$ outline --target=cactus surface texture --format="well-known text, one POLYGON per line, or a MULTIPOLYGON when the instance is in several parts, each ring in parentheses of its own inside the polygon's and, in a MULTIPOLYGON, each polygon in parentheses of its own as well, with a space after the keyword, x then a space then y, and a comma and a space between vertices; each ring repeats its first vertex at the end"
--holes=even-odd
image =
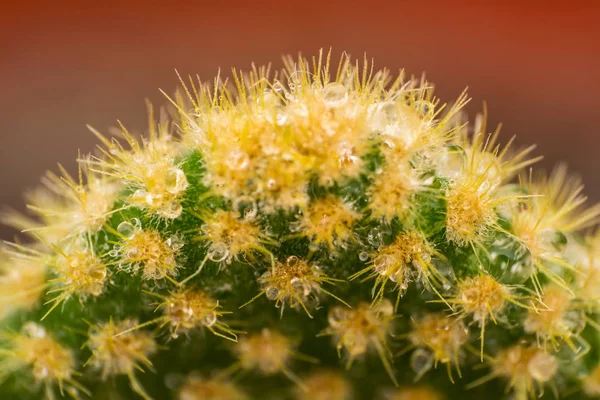
POLYGON ((516 149, 511 140, 500 145, 499 130, 488 132, 485 113, 468 123, 461 108, 469 101, 464 93, 447 106, 439 103, 427 81, 375 70, 371 62, 357 62, 344 55, 338 63, 322 52, 313 58, 284 58, 285 68, 277 73, 258 67, 206 84, 195 79, 181 79, 181 87, 157 116, 149 106, 149 132, 138 138, 122 126, 114 139, 90 128, 101 142, 96 153, 78 156, 78 173, 47 173, 40 188, 28 194, 28 213, 5 211, 1 220, 24 234, 2 245, 0 267, 0 399, 118 399, 239 400, 245 399, 354 400, 593 398, 600 396, 600 302, 600 237, 597 233, 600 205, 587 205, 580 180, 560 166, 548 174, 537 169, 534 147, 516 149))

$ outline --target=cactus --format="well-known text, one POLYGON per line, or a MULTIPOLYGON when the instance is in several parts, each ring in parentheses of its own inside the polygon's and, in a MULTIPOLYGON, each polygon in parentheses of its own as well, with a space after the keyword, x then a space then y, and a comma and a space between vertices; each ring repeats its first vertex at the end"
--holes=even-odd
POLYGON ((600 217, 600 205, 587 206, 580 181, 560 166, 548 174, 532 168, 534 147, 519 149, 499 143, 499 130, 488 134, 485 112, 469 125, 462 110, 468 99, 464 93, 448 107, 441 104, 427 81, 375 70, 366 60, 363 66, 344 55, 337 68, 330 67, 330 55, 322 52, 312 60, 285 58, 285 69, 274 74, 266 67, 233 73, 233 85, 218 77, 213 84, 181 79, 181 90, 168 99, 170 108, 156 116, 150 106, 148 135, 138 139, 121 126, 120 138, 108 138, 90 127, 101 143, 96 154, 78 156, 78 175, 47 173, 42 188, 28 194, 29 213, 4 212, 3 222, 23 231, 25 237, 3 244, 0 281, 0 391, 2 399, 268 399, 389 400, 477 398, 526 400, 538 396, 582 398, 600 396, 598 312, 600 296, 599 235, 593 230, 600 217))

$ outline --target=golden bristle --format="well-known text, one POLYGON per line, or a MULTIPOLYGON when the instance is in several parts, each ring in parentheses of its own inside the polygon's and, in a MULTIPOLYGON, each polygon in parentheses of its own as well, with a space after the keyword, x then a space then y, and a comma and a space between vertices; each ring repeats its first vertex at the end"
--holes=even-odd
POLYGON ((498 219, 495 208, 497 204, 494 200, 491 192, 492 188, 484 186, 478 179, 474 180, 465 180, 451 186, 446 193, 447 208, 446 213, 446 233, 448 240, 460 246, 473 243, 485 241, 491 230, 496 226, 498 219))
POLYGON ((584 312, 578 308, 573 294, 563 287, 556 285, 551 285, 543 288, 543 293, 539 301, 539 305, 532 301, 532 307, 529 311, 523 325, 525 332, 535 334, 540 345, 545 351, 559 350, 561 343, 564 342, 576 353, 583 350, 582 355, 589 351, 589 346, 579 335, 586 325, 586 321, 584 312))
POLYGON ((127 319, 115 324, 111 319, 108 323, 98 324, 90 327, 89 337, 86 343, 92 354, 86 364, 101 370, 103 380, 116 375, 125 375, 129 378, 132 389, 146 400, 152 399, 145 391, 135 376, 135 371, 143 371, 142 366, 150 368, 152 364, 148 358, 157 351, 158 347, 150 333, 142 331, 129 331, 129 329, 138 325, 136 320, 127 319), (122 331, 128 331, 126 334, 118 335, 122 331))
POLYGON ((208 258, 214 262, 222 262, 231 263, 232 260, 252 260, 252 255, 255 253, 271 256, 270 251, 264 246, 276 244, 267 234, 262 231, 255 218, 248 216, 243 217, 237 212, 219 210, 212 214, 199 215, 203 221, 200 231, 200 235, 194 238, 195 241, 208 241, 208 258))
POLYGON ((528 295, 521 295, 516 293, 516 286, 505 285, 501 283, 488 274, 481 274, 474 276, 461 279, 457 282, 456 291, 454 295, 445 299, 446 303, 455 308, 455 315, 459 315, 462 317, 471 316, 473 320, 480 326, 481 330, 480 338, 481 344, 481 360, 483 361, 483 349, 485 341, 485 327, 490 319, 497 325, 499 319, 504 317, 504 313, 508 304, 513 304, 524 309, 535 310, 528 302, 533 298, 528 295))
POLYGON ((276 307, 280 307, 282 315, 286 303, 292 308, 297 308, 301 307, 308 315, 312 317, 308 309, 309 305, 309 301, 317 303, 319 294, 324 293, 329 295, 341 301, 341 300, 321 286, 325 283, 332 284, 340 281, 330 278, 324 274, 317 265, 310 263, 304 259, 295 256, 291 256, 286 259, 285 263, 279 262, 275 263, 273 267, 262 275, 258 280, 263 289, 263 292, 269 300, 275 301, 276 307))
POLYGON ((221 311, 219 303, 204 292, 199 290, 185 289, 175 291, 166 296, 149 293, 163 300, 157 308, 163 310, 164 316, 150 322, 142 324, 142 327, 150 323, 162 322, 161 326, 169 325, 172 338, 177 338, 180 333, 186 333, 193 329, 204 327, 214 334, 229 340, 236 341, 237 337, 233 331, 229 329, 227 325, 223 323, 221 319, 223 315, 228 314, 230 312, 221 311))
POLYGON ((191 289, 179 289, 166 295, 162 295, 154 292, 144 292, 161 300, 159 303, 155 303, 156 307, 155 311, 162 311, 163 315, 154 319, 130 327, 122 331, 115 335, 116 337, 127 334, 145 327, 157 324, 159 325, 158 331, 168 325, 171 339, 177 339, 182 333, 186 335, 193 330, 201 328, 205 328, 215 335, 231 341, 237 342, 237 336, 222 320, 222 316, 231 313, 229 312, 221 311, 219 303, 203 291, 191 289))
POLYGON ((574 235, 569 235, 565 255, 565 260, 576 267, 578 272, 575 276, 575 282, 570 287, 573 291, 577 300, 582 302, 586 310, 593 311, 600 309, 600 230, 593 233, 586 235, 580 240, 574 235))
POLYGON ((370 201, 367 207, 373 218, 380 218, 385 221, 390 222, 395 217, 405 218, 415 205, 412 196, 419 190, 424 188, 424 182, 419 179, 416 171, 413 170, 406 162, 384 169, 375 175, 372 185, 368 188, 367 192, 370 201))
POLYGON ((298 236, 307 237, 311 242, 312 246, 316 248, 322 245, 331 250, 342 247, 348 243, 357 240, 352 230, 352 224, 360 218, 360 214, 353 209, 351 205, 344 202, 340 199, 336 197, 331 196, 319 199, 311 203, 299 218, 292 226, 293 231, 300 232, 292 236, 298 236))
POLYGON ((494 358, 490 360, 492 371, 488 374, 470 384, 469 387, 475 387, 497 377, 503 378, 508 381, 507 391, 512 389, 515 399, 520 400, 527 400, 531 398, 544 396, 544 386, 551 383, 558 371, 558 362, 557 358, 534 345, 529 345, 524 343, 520 343, 501 350, 494 358))
POLYGON ((77 375, 76 368, 76 360, 72 351, 62 345, 49 335, 43 327, 33 322, 28 322, 23 327, 21 332, 8 336, 10 343, 10 348, 0 350, 0 381, 11 373, 24 369, 29 369, 36 383, 44 386, 45 395, 52 400, 54 397, 55 386, 57 385, 62 395, 64 389, 73 399, 79 399, 81 393, 89 395, 86 389, 73 379, 77 375))
POLYGON ((392 244, 380 247, 370 255, 370 265, 351 276, 351 281, 369 273, 364 280, 376 279, 372 290, 373 304, 382 301, 386 285, 389 281, 393 282, 398 293, 395 307, 397 308, 400 299, 412 281, 417 281, 422 283, 427 287, 437 293, 436 287, 445 282, 445 278, 431 262, 432 256, 438 254, 422 233, 414 230, 400 233, 392 244))
POLYGON ((468 329, 460 319, 439 313, 428 313, 412 320, 412 330, 409 334, 409 338, 412 344, 410 348, 417 348, 412 357, 413 369, 416 369, 418 379, 432 366, 437 366, 437 363, 446 364, 450 380, 453 381, 452 372, 452 368, 456 368, 457 372, 461 376, 460 364, 461 364, 462 353, 461 349, 468 339, 468 329), (417 362, 418 357, 430 358, 429 362, 422 363, 421 361, 417 362), (425 366, 423 369, 415 368, 417 364, 425 366))
POLYGON ((47 282, 52 289, 47 292, 54 296, 44 304, 53 304, 42 318, 44 318, 64 302, 75 295, 81 303, 90 297, 98 297, 103 293, 109 281, 110 271, 108 267, 94 251, 87 238, 78 238, 71 241, 61 248, 54 246, 50 246, 55 254, 49 255, 39 252, 32 248, 16 245, 15 246, 19 251, 18 255, 26 260, 30 260, 48 267, 54 277, 47 282))
POLYGON ((305 356, 295 351, 297 344, 294 340, 274 330, 264 328, 261 332, 241 337, 234 350, 239 359, 239 363, 232 365, 237 369, 243 369, 249 371, 256 371, 263 375, 269 376, 281 373, 300 387, 305 388, 303 382, 294 374, 289 365, 294 358, 311 362, 316 362, 312 357, 305 356))
POLYGON ((16 212, 7 212, 2 217, 3 222, 32 236, 34 240, 54 245, 80 234, 94 234, 100 229, 110 215, 115 212, 113 208, 118 196, 120 185, 116 180, 91 170, 88 158, 80 158, 78 162, 78 177, 74 178, 59 164, 60 175, 48 171, 42 182, 43 186, 27 194, 28 208, 35 218, 16 212))
POLYGON ((503 148, 498 143, 499 129, 490 134, 486 133, 486 114, 479 115, 474 128, 474 132, 471 136, 466 129, 462 129, 454 141, 457 148, 453 148, 443 160, 452 162, 440 165, 438 172, 451 180, 446 190, 447 205, 446 218, 447 239, 459 246, 469 245, 473 248, 481 248, 492 233, 502 230, 498 224, 497 213, 501 207, 514 200, 526 197, 522 193, 508 194, 503 193, 503 185, 507 183, 523 168, 536 162, 540 158, 528 158, 534 147, 530 147, 517 153, 511 151, 512 138, 503 148))
POLYGON ((122 241, 114 243, 116 247, 115 253, 118 260, 118 268, 123 271, 134 273, 141 271, 143 279, 148 280, 171 279, 177 274, 179 265, 177 258, 184 243, 176 236, 172 236, 167 239, 163 239, 158 231, 140 228, 139 224, 123 221, 113 233, 115 232, 122 241))
POLYGON ((91 163, 95 171, 122 181, 134 191, 126 199, 128 204, 140 208, 165 219, 177 218, 182 212, 181 199, 188 186, 187 177, 178 164, 176 159, 179 154, 179 149, 171 133, 172 127, 162 123, 157 126, 150 106, 150 135, 140 142, 121 125, 121 134, 130 149, 126 149, 117 139, 109 140, 97 131, 90 127, 91 131, 101 140, 104 146, 101 150, 105 158, 95 158, 91 163))
POLYGON ((389 351, 387 345, 387 338, 391 331, 391 322, 394 318, 393 306, 387 299, 383 300, 372 307, 367 303, 362 303, 351 309, 338 306, 331 309, 328 317, 329 325, 320 335, 333 335, 339 355, 343 349, 347 354, 346 368, 350 368, 356 358, 364 356, 368 350, 375 350, 380 358, 393 382, 397 384, 395 375, 392 369, 389 351))
POLYGON ((47 270, 46 266, 27 259, 14 258, 8 253, 7 249, 0 247, 0 320, 10 315, 18 310, 29 311, 39 306, 42 297, 47 286, 46 282, 47 270))
MULTIPOLYGON (((531 194, 522 204, 512 205, 507 211, 507 217, 513 234, 529 259, 529 263, 533 266, 535 271, 545 275, 556 284, 567 288, 562 271, 552 267, 557 265, 568 271, 574 271, 578 268, 564 259, 563 253, 568 241, 567 235, 578 232, 595 224, 600 220, 600 203, 588 208, 585 204, 587 199, 582 193, 583 187, 579 179, 569 176, 565 165, 559 165, 550 175, 544 174, 537 174, 535 181, 531 175, 528 181, 523 182, 524 190, 531 194)), ((541 293, 540 281, 533 275, 536 290, 541 293)))

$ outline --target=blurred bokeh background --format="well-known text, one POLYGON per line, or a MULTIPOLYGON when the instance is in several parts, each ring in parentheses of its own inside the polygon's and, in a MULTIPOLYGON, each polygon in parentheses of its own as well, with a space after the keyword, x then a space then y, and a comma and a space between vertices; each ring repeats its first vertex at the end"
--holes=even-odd
MULTIPOLYGON (((253 62, 280 65, 282 53, 313 55, 322 47, 332 47, 334 55, 346 51, 358 58, 366 52, 379 66, 421 75, 422 70, 436 84, 438 96, 450 102, 467 86, 473 99, 467 110, 473 114, 480 110, 485 99, 494 125, 502 121, 504 140, 516 134, 518 144, 538 143, 545 167, 564 160, 583 175, 591 199, 600 201, 600 119, 600 2, 594 1, 473 2, 461 1, 318 1, 204 1, 182 2, 174 0, 161 2, 61 1, 5 3, 0 7, 0 204, 22 209, 22 191, 35 186, 46 169, 55 167, 57 160, 74 171, 76 151, 90 152, 97 142, 84 126, 88 123, 104 132, 119 119, 135 133, 146 129, 145 97, 157 104, 165 103, 157 88, 172 92, 177 84, 175 68, 185 75, 198 73, 202 79, 211 79, 220 67, 227 72, 231 67, 246 68, 253 62)), ((14 232, 0 227, 0 237, 8 239, 14 232)))

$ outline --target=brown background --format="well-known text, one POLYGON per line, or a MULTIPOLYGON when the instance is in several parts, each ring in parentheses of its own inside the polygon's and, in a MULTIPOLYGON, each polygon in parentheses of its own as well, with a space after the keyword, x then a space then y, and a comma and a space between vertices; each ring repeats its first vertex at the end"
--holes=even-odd
MULTIPOLYGON (((183 74, 196 73, 209 80, 219 68, 248 67, 251 62, 280 64, 280 55, 287 53, 313 55, 322 47, 332 47, 335 54, 345 50, 359 58, 365 51, 378 65, 419 74, 425 70, 443 100, 452 101, 467 85, 473 100, 468 109, 474 113, 487 101, 492 123, 504 122, 503 138, 516 134, 520 144, 538 143, 546 166, 564 160, 583 175, 591 198, 600 200, 600 183, 597 178, 600 162, 599 112, 600 96, 600 2, 579 1, 511 2, 489 5, 458 1, 364 1, 276 1, 180 2, 176 1, 148 2, 24 2, 0 5, 0 203, 20 208, 22 191, 37 184, 40 175, 59 160, 72 170, 77 149, 92 151, 96 140, 85 128, 86 122, 104 131, 119 119, 136 132, 145 129, 145 97, 160 105, 164 101, 156 88, 172 91, 176 85, 175 67, 183 74)), ((10 238, 12 231, 0 228, 2 238, 10 238)))

